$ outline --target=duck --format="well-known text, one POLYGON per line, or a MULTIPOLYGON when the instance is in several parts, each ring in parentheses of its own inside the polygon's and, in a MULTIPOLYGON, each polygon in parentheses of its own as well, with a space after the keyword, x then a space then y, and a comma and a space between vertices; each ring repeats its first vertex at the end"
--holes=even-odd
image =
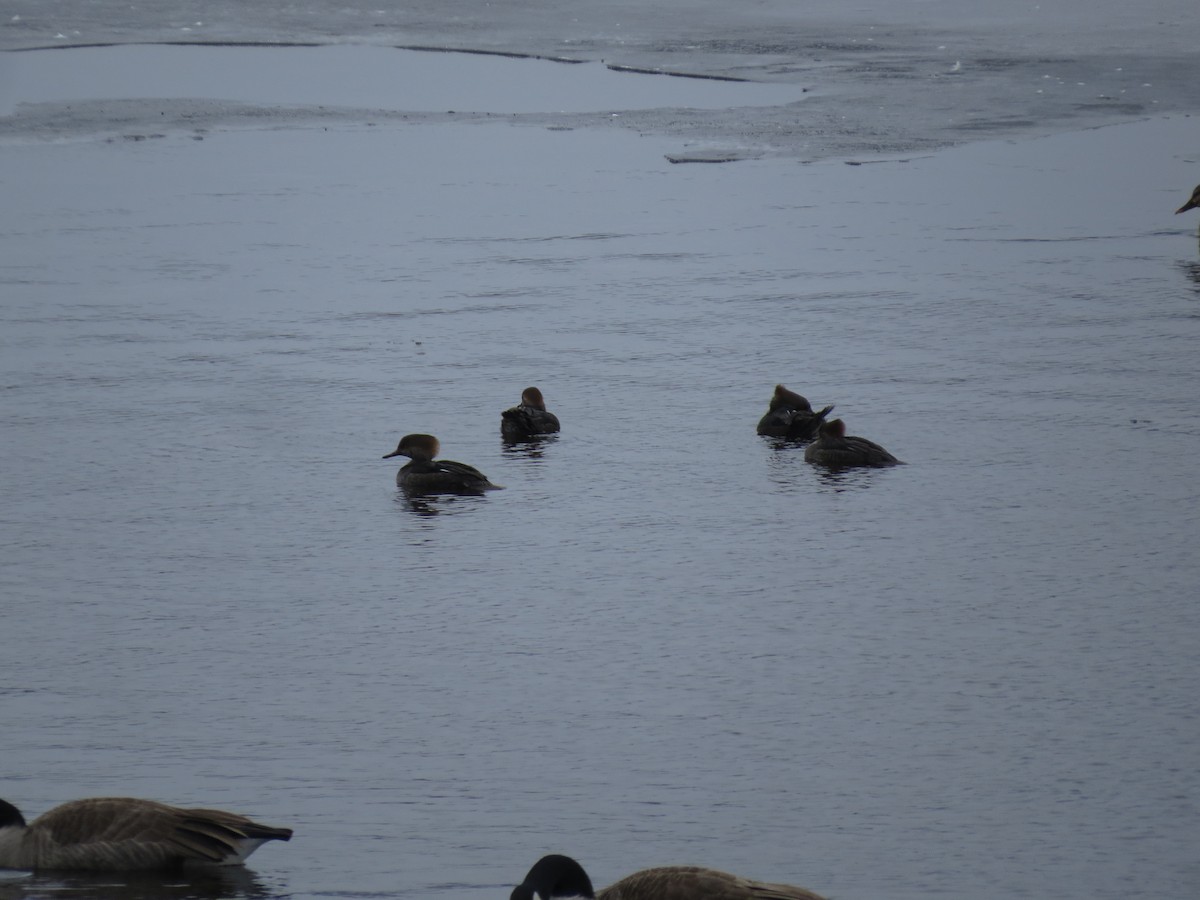
POLYGON ((535 895, 542 900, 557 898, 589 898, 593 900, 825 900, 820 895, 801 887, 755 881, 714 869, 695 866, 667 866, 637 871, 595 894, 590 879, 580 864, 570 857, 555 854, 545 856, 532 867, 522 883, 513 890, 509 900, 534 900, 535 895))
POLYGON ((539 388, 531 385, 522 392, 519 405, 502 411, 501 433, 504 438, 510 440, 522 440, 536 436, 556 433, 560 431, 560 420, 552 413, 547 411, 543 396, 539 388))
POLYGON ((887 466, 901 464, 899 460, 880 445, 861 437, 846 435, 845 423, 840 418, 820 424, 817 438, 805 448, 805 461, 836 467, 861 466, 887 466))
POLYGON ((411 461, 398 471, 396 478, 399 487, 413 493, 476 493, 501 488, 494 484, 479 470, 463 463, 446 460, 433 461, 440 451, 440 443, 435 436, 427 434, 408 434, 401 439, 396 450, 381 457, 386 459, 398 456, 407 456, 411 461))
POLYGON ((272 840, 289 841, 293 830, 263 825, 241 815, 218 810, 181 808, 150 800, 127 798, 93 798, 67 802, 51 809, 27 824, 21 812, 12 804, 0 799, 0 868, 50 870, 135 871, 178 869, 187 864, 226 866, 242 864, 261 844, 272 840))
POLYGON ((1200 184, 1193 191, 1191 196, 1187 202, 1177 210, 1175 214, 1180 214, 1194 208, 1200 208, 1200 184))
POLYGON ((768 412, 758 421, 757 434, 766 436, 783 437, 789 440, 809 440, 815 435, 820 424, 833 409, 833 405, 827 406, 818 412, 814 412, 810 403, 805 397, 788 389, 782 384, 777 384, 769 404, 768 412))

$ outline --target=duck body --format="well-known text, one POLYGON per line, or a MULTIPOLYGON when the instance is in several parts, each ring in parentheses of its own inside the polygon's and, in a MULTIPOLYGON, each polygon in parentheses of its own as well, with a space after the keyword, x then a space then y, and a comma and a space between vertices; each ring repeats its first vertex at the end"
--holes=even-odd
POLYGON ((262 825, 238 814, 208 809, 186 809, 153 801, 130 798, 96 798, 68 802, 52 809, 28 824, 14 805, 0 799, 0 868, 44 870, 136 871, 177 869, 189 864, 224 866, 239 865, 263 843, 273 840, 288 841, 293 830, 262 825))
POLYGON ((636 872, 595 893, 589 877, 576 861, 567 856, 551 855, 540 859, 527 875, 525 881, 513 891, 510 900, 549 900, 572 897, 593 898, 597 900, 824 900, 819 895, 801 887, 755 881, 714 869, 695 866, 673 866, 652 868, 636 872))
POLYGON ((899 460, 880 445, 862 437, 845 435, 845 423, 840 418, 820 424, 817 439, 805 448, 805 461, 833 467, 863 466, 878 467, 902 464, 899 460))
POLYGON ((478 493, 499 488, 477 469, 466 464, 448 460, 434 460, 441 446, 435 436, 423 434, 411 434, 403 437, 394 452, 384 455, 384 459, 400 456, 407 456, 411 461, 399 470, 396 477, 398 486, 408 492, 424 494, 451 493, 478 493))
POLYGON ((757 431, 758 435, 781 437, 791 440, 809 440, 815 435, 821 423, 834 408, 831 404, 820 411, 814 412, 809 401, 805 397, 787 389, 784 385, 778 384, 770 401, 768 410, 758 422, 757 431))
POLYGON ((521 401, 518 405, 503 411, 501 415, 501 435, 508 440, 523 440, 542 435, 558 433, 560 429, 560 422, 554 414, 546 410, 544 399, 538 387, 529 387, 522 392, 521 401))
POLYGON ((1177 210, 1175 214, 1180 214, 1195 208, 1200 208, 1200 184, 1194 190, 1191 196, 1187 202, 1177 210))

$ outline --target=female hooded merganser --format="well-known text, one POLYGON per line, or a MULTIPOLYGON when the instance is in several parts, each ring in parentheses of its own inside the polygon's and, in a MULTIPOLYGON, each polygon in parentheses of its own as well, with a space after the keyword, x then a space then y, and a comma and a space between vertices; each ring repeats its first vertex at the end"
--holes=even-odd
POLYGON ((537 387, 528 387, 522 392, 520 404, 502 412, 501 431, 503 437, 510 440, 522 440, 536 436, 560 432, 560 422, 554 414, 547 411, 542 393, 537 387))
POLYGON ((637 872, 596 893, 587 874, 576 860, 560 855, 548 855, 538 861, 527 875, 524 882, 513 890, 510 900, 533 900, 535 894, 543 900, 555 898, 593 898, 597 900, 824 900, 819 895, 800 887, 754 881, 717 870, 693 866, 674 866, 648 869, 637 872))
POLYGON ((395 451, 382 457, 386 459, 398 456, 407 456, 411 461, 397 472, 397 484, 407 491, 418 493, 477 493, 501 487, 494 484, 480 471, 466 464, 447 460, 433 461, 440 448, 438 438, 427 434, 409 434, 402 438, 395 451))
POLYGON ((217 865, 239 865, 262 844, 271 840, 290 840, 292 829, 265 826, 240 815, 216 810, 180 808, 148 800, 125 798, 97 798, 68 802, 50 810, 27 825, 18 808, 0 799, 0 867, 22 869, 127 871, 177 869, 186 864, 217 865))
POLYGON ((805 397, 789 390, 783 384, 778 384, 770 401, 768 411, 760 420, 757 426, 757 434, 762 435, 786 438, 790 440, 808 440, 814 436, 820 424, 834 408, 831 404, 818 412, 813 411, 810 403, 805 397))
POLYGON ((1182 206, 1176 210, 1176 215, 1187 211, 1191 209, 1200 207, 1200 184, 1194 190, 1189 200, 1182 206))
POLYGON ((818 438, 805 449, 805 461, 835 467, 858 466, 891 466, 901 462, 883 447, 865 438, 846 435, 844 423, 840 418, 820 424, 818 438))

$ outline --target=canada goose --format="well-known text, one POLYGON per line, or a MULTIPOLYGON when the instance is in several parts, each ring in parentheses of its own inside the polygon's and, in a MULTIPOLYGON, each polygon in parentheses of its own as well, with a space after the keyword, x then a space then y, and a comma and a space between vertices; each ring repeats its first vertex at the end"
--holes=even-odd
POLYGON ((397 472, 397 484, 410 493, 427 494, 453 493, 474 494, 501 487, 492 483, 482 472, 466 464, 447 460, 433 461, 440 448, 439 440, 431 434, 409 434, 402 438, 395 451, 382 457, 386 459, 398 456, 407 456, 411 461, 397 472))
POLYGON ((129 871, 179 868, 186 863, 214 865, 239 865, 264 842, 271 840, 290 840, 293 830, 262 825, 238 814, 208 809, 185 809, 147 800, 128 798, 95 798, 69 802, 51 809, 27 825, 18 808, 0 799, 0 868, 129 871))
POLYGON ((792 440, 807 440, 812 438, 820 424, 833 409, 832 404, 815 413, 809 401, 805 397, 787 389, 783 384, 777 384, 767 410, 758 423, 756 432, 760 435, 782 437, 792 440))
POLYGON ((522 440, 539 435, 556 433, 560 431, 560 422, 554 414, 547 411, 542 393, 537 387, 528 387, 522 393, 519 405, 502 411, 501 432, 503 437, 509 440, 522 440))
POLYGON ((758 882, 720 871, 696 866, 674 866, 646 869, 627 876, 596 894, 589 878, 578 862, 564 855, 548 855, 539 860, 528 873, 523 883, 513 890, 509 900, 533 900, 535 894, 542 900, 557 898, 594 898, 598 900, 825 900, 819 895, 800 887, 758 882))
POLYGON ((899 460, 880 445, 861 437, 846 435, 844 423, 840 418, 820 424, 817 439, 805 449, 805 461, 836 467, 859 466, 873 466, 877 467, 901 464, 899 460))

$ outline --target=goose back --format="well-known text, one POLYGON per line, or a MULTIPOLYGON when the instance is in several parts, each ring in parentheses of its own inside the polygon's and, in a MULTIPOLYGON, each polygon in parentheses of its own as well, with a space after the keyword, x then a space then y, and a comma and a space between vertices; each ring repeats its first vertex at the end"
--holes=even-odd
POLYGON ((0 866, 13 868, 127 871, 175 868, 185 863, 236 866, 267 840, 290 840, 292 829, 267 827, 240 815, 217 810, 179 808, 153 801, 128 798, 95 798, 65 803, 45 813, 29 824, 7 824, 0 828, 0 866))

